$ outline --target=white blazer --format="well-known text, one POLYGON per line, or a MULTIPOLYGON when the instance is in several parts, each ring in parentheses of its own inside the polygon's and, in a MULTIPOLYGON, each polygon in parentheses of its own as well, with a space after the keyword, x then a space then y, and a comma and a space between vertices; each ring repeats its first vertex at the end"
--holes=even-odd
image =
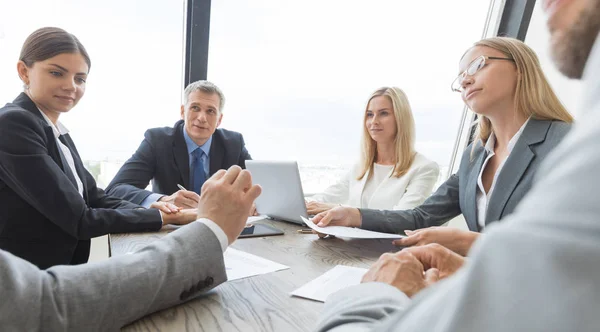
POLYGON ((368 206, 362 206, 362 195, 369 173, 366 174, 361 180, 357 180, 360 169, 360 164, 356 164, 349 173, 344 176, 335 184, 327 188, 324 192, 308 198, 310 200, 327 203, 340 204, 360 208, 391 210, 402 210, 411 209, 421 204, 431 193, 439 175, 439 168, 437 164, 417 152, 415 158, 408 172, 404 175, 400 177, 388 177, 379 185, 369 201, 368 206))

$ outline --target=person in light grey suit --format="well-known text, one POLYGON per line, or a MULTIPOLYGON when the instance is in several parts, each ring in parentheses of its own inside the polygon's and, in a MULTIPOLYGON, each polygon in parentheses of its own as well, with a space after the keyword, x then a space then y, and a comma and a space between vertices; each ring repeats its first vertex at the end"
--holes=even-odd
POLYGON ((504 222, 491 226, 475 244, 468 260, 454 275, 419 293, 443 274, 451 272, 463 258, 438 245, 411 248, 383 256, 365 276, 363 284, 340 291, 327 300, 317 331, 529 331, 598 331, 600 324, 598 309, 600 294, 600 208, 597 194, 600 183, 598 168, 600 158, 600 0, 575 0, 553 7, 552 3, 546 2, 554 58, 560 70, 571 78, 585 78, 581 117, 572 131, 541 166, 532 189, 513 213, 504 222))
POLYGON ((562 140, 571 127, 572 117, 555 95, 544 75, 534 51, 522 42, 514 39, 497 37, 479 41, 464 54, 460 62, 460 73, 452 85, 454 91, 460 92, 463 100, 479 116, 475 140, 463 153, 459 170, 440 186, 434 194, 414 209, 393 211, 341 207, 317 215, 314 220, 322 226, 331 225, 351 226, 380 232, 399 233, 405 232, 409 237, 395 241, 396 245, 407 246, 439 243, 462 255, 466 255, 482 229, 512 213, 521 200, 531 188, 533 178, 544 159, 562 140), (462 213, 470 231, 465 231, 439 226, 462 213))
POLYGON ((46 270, 40 270, 34 265, 5 251, 0 250, 0 299, 0 329, 4 331, 112 331, 148 314, 187 301, 227 281, 223 259, 223 252, 240 234, 247 218, 247 212, 260 192, 260 187, 252 184, 250 174, 237 166, 232 166, 227 172, 220 170, 204 184, 198 207, 198 220, 175 231, 135 253, 111 258, 105 261, 74 266, 55 266, 46 270))

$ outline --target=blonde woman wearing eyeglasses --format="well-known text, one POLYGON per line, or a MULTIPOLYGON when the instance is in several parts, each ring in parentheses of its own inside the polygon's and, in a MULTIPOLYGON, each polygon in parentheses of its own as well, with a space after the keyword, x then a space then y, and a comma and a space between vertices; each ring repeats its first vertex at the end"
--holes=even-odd
POLYGON ((350 172, 322 193, 313 196, 307 204, 308 214, 316 214, 343 204, 349 206, 374 209, 408 209, 418 206, 430 195, 439 175, 439 166, 414 150, 415 134, 414 121, 410 105, 404 92, 396 87, 384 87, 375 91, 368 100, 364 115, 361 159, 350 172))
POLYGON ((395 241, 395 245, 408 246, 438 243, 462 255, 466 255, 472 244, 484 228, 510 214, 530 189, 537 169, 544 159, 569 131, 573 119, 553 92, 532 49, 520 41, 510 38, 496 37, 479 41, 464 54, 459 63, 459 75, 452 84, 452 89, 460 93, 465 104, 478 115, 475 141, 464 151, 458 173, 453 175, 429 198, 417 208, 403 211, 385 211, 349 208, 336 208, 318 215, 313 220, 321 226, 332 225, 343 225, 390 233, 407 233, 408 237, 395 241), (469 232, 447 227, 437 227, 453 218, 462 213, 468 225, 469 232))

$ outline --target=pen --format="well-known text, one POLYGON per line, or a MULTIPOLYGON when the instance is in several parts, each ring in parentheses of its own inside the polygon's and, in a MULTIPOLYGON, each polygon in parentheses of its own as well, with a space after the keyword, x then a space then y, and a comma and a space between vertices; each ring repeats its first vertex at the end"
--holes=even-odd
POLYGON ((313 230, 311 229, 300 229, 296 231, 298 232, 296 233, 305 234, 313 234, 313 230))
POLYGON ((182 190, 186 191, 185 187, 181 186, 183 185, 177 184, 177 187, 181 190, 182 190))

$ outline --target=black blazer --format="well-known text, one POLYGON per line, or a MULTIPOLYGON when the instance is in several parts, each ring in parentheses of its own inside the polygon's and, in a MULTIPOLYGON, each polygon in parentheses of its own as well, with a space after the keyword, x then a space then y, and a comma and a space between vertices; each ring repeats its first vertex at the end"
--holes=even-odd
MULTIPOLYGON (((154 193, 170 195, 179 190, 176 184, 181 184, 186 188, 191 189, 189 175, 190 171, 187 147, 183 134, 184 126, 184 121, 180 120, 172 127, 153 128, 146 131, 144 139, 135 153, 120 169, 107 188, 108 194, 139 204, 153 192, 145 190, 151 180, 154 193)), ((221 169, 227 169, 233 165, 238 165, 245 169, 245 161, 252 158, 246 149, 243 137, 240 133, 223 129, 217 129, 214 134, 209 154, 210 158, 209 172, 210 176, 221 169)))
MULTIPOLYGON (((477 140, 464 151, 458 172, 452 176, 444 183, 421 205, 411 210, 395 211, 386 211, 361 209, 362 219, 362 228, 389 233, 400 233, 407 229, 411 230, 441 225, 462 213, 470 231, 481 231, 477 218, 477 181, 487 155, 485 148, 481 140, 477 140)), ((530 119, 499 174, 493 191, 489 199, 485 222, 486 226, 502 219, 513 212, 522 199, 531 188, 538 169, 546 157, 560 143, 570 130, 571 125, 565 122, 557 121, 530 119)))
POLYGON ((109 233, 151 231, 160 229, 162 224, 159 210, 151 209, 133 210, 140 206, 106 195, 102 189, 97 188, 94 179, 84 167, 74 144, 69 135, 65 135, 66 144, 70 149, 74 159, 77 172, 83 184, 84 190, 83 198, 65 172, 68 167, 60 152, 53 131, 30 98, 22 92, 15 100, 0 109, 0 248, 29 261, 43 269, 55 265, 84 263, 88 261, 91 238, 109 233))

